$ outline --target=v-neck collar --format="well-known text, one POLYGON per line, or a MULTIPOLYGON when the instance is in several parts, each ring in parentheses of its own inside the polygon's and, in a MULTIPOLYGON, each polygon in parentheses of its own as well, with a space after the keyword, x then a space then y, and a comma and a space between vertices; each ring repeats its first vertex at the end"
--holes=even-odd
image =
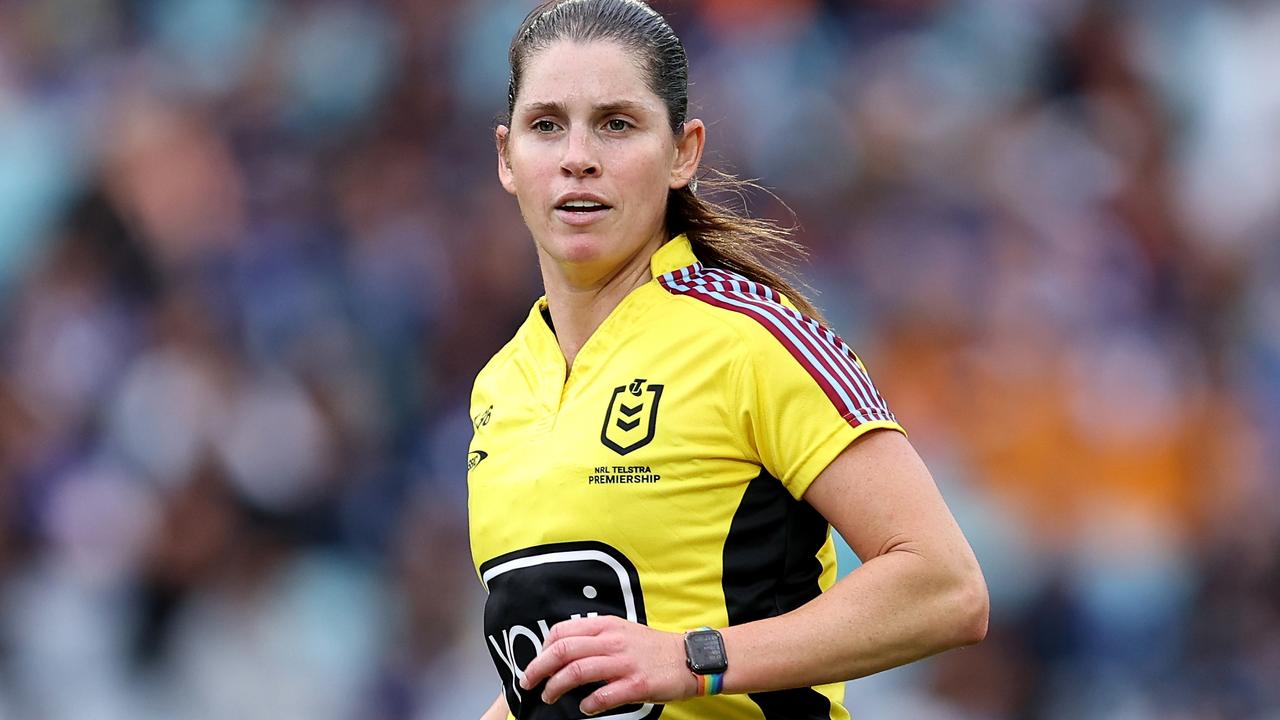
POLYGON ((585 378, 595 369, 597 362, 615 346, 611 339, 620 329, 627 326, 629 319, 649 306, 654 298, 663 294, 653 278, 696 263, 691 244, 686 235, 680 234, 658 248, 650 258, 651 279, 624 296, 586 340, 576 356, 572 372, 566 372, 566 362, 555 334, 543 313, 549 314, 547 296, 540 297, 531 309, 521 333, 525 336, 528 350, 535 364, 533 380, 542 403, 553 412, 557 411, 577 377, 585 378))

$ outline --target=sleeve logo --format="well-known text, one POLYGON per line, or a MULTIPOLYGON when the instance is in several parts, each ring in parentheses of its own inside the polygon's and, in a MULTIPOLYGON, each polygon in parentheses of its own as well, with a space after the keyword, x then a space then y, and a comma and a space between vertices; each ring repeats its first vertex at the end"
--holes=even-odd
POLYGON ((647 379, 637 378, 628 385, 619 386, 614 389, 605 417, 601 433, 601 443, 623 456, 650 443, 655 436, 658 410, 664 386, 659 384, 647 384, 647 379))
MULTIPOLYGON (((609 545, 593 541, 541 545, 509 553, 483 563, 479 569, 489 596, 486 602, 484 622, 487 646, 503 683, 505 696, 513 715, 520 720, 577 720, 584 717, 577 707, 586 696, 601 686, 596 682, 567 693, 553 707, 540 702, 541 686, 529 691, 521 690, 518 680, 524 677, 524 669, 541 651, 552 626, 565 619, 603 615, 620 616, 634 622, 645 623, 645 611, 637 571, 627 557, 609 545)), ((645 704, 624 705, 596 718, 612 720, 654 720, 662 714, 663 705, 645 704)))

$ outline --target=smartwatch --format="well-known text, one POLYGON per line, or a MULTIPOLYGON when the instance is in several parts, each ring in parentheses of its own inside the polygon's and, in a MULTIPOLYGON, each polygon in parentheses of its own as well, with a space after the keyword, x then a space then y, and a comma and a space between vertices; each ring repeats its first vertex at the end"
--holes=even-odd
POLYGON ((718 631, 708 627, 704 627, 685 633, 684 638, 687 666, 698 680, 698 696, 720 694, 723 676, 727 668, 727 658, 722 636, 718 631))

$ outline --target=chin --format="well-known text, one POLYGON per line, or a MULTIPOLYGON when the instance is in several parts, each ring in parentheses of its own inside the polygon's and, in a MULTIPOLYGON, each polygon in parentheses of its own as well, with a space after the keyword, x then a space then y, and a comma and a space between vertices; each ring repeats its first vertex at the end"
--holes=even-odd
POLYGON ((606 257, 609 244, 606 239, 593 233, 576 233, 565 235, 552 239, 549 249, 552 256, 563 262, 573 264, 592 264, 600 261, 606 257))

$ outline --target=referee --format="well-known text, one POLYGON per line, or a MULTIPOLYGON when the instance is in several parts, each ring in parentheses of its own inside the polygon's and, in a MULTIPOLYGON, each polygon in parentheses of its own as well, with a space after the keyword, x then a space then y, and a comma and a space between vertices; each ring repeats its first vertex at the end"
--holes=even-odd
POLYGON ((687 58, 667 21, 639 0, 551 0, 531 12, 512 39, 508 115, 496 131, 499 179, 516 200, 537 248, 545 290, 514 337, 478 374, 471 397, 475 432, 468 459, 471 548, 485 590, 484 639, 503 686, 483 720, 564 720, 589 716, 621 720, 842 719, 843 682, 980 640, 986 632, 988 594, 975 558, 926 469, 851 348, 822 324, 820 314, 764 260, 796 247, 778 226, 737 215, 694 194, 706 127, 687 113, 687 58), (849 542, 864 564, 837 583, 831 526, 849 542))

